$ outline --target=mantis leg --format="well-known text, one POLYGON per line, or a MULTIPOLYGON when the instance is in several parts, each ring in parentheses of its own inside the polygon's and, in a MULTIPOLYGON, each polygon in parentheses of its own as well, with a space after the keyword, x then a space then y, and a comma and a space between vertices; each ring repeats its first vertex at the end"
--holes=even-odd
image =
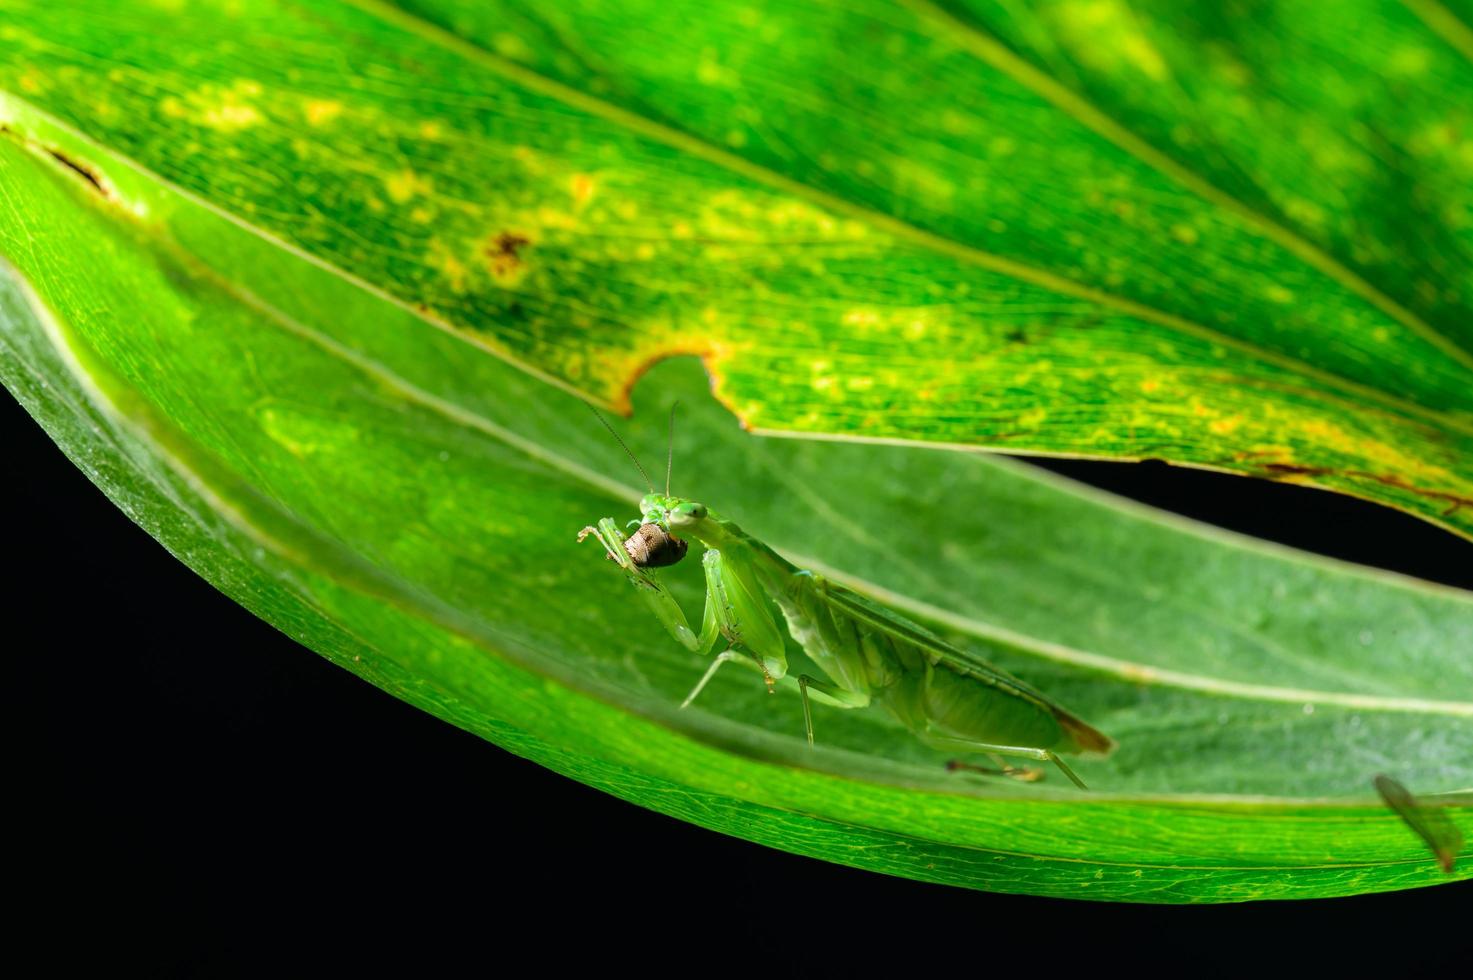
POLYGON ((676 601, 652 573, 636 566, 624 547, 624 539, 616 523, 610 518, 600 519, 597 527, 585 527, 578 536, 579 542, 593 535, 604 547, 609 558, 620 565, 656 617, 676 639, 689 649, 698 650, 697 638, 676 601))
MULTIPOLYGON (((1030 747, 1000 745, 949 736, 941 736, 928 732, 922 736, 924 741, 936 748, 985 753, 991 755, 1019 757, 1052 762, 1080 789, 1088 788, 1058 755, 1050 750, 1030 747)), ((1014 777, 1031 781, 1038 776, 1017 775, 1014 777)), ((980 768, 964 764, 950 766, 952 768, 980 768)), ((1004 775, 1016 775, 1008 770, 1012 768, 1005 766, 1003 771, 1004 775)), ((1030 773, 1033 771, 1024 769, 1019 773, 1030 773)))
POLYGON ((822 695, 823 702, 842 709, 855 709, 867 707, 871 701, 870 694, 846 690, 835 685, 817 680, 806 674, 801 674, 797 680, 802 702, 807 739, 809 746, 815 745, 809 694, 810 687, 818 694, 822 695))
POLYGON ((595 526, 586 526, 580 532, 576 541, 580 543, 588 537, 593 535, 604 546, 609 559, 614 561, 627 571, 634 571, 632 560, 623 546, 623 537, 612 518, 604 518, 595 526))
POLYGON ((989 754, 988 758, 995 764, 997 768, 989 768, 958 760, 949 760, 946 765, 947 771, 969 771, 989 775, 1010 777, 1025 782, 1033 782, 1041 780, 1044 775, 1042 770, 1033 768, 1012 766, 995 754, 989 754))
POLYGON ((681 710, 688 707, 701 692, 722 665, 728 662, 734 662, 767 676, 767 672, 763 666, 753 658, 729 648, 714 658, 711 665, 680 706, 681 710))

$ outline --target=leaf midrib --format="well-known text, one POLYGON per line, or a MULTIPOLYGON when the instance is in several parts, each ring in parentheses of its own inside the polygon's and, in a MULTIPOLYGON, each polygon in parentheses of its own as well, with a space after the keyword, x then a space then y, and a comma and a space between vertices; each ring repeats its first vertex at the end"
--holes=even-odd
MULTIPOLYGON (((344 4, 401 29, 521 85, 585 113, 831 211, 848 215, 894 237, 971 265, 1143 319, 1196 338, 1228 346, 1260 360, 1318 380, 1350 394, 1373 399, 1404 414, 1420 416, 1457 431, 1473 434, 1473 421, 1465 422, 1447 411, 1422 405, 1320 368, 1304 360, 1276 352, 1186 318, 981 249, 831 193, 729 151, 687 131, 657 121, 587 93, 499 55, 424 18, 382 0, 341 0, 344 4)), ((1473 367, 1473 355, 1460 352, 1468 365, 1473 367)))

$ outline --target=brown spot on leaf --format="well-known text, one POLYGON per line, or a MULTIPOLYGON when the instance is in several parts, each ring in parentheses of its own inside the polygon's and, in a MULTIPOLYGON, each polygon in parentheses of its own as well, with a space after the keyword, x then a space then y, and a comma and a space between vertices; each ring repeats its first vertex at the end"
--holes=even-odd
POLYGON ((516 278, 525 264, 521 254, 524 249, 532 244, 531 239, 525 235, 514 231, 501 231, 492 240, 486 249, 491 274, 499 281, 505 281, 516 278))

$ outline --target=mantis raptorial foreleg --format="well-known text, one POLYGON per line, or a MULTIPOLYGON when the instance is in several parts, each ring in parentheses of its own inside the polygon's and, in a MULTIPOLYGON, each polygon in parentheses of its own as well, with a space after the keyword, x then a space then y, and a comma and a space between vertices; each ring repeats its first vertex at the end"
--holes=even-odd
POLYGON ((740 560, 718 549, 708 548, 702 559, 707 585, 707 597, 699 649, 707 649, 718 634, 726 638, 730 646, 740 646, 751 652, 769 690, 773 689, 775 681, 787 673, 785 642, 763 593, 752 574, 740 560))
POLYGON ((605 548, 608 557, 629 572, 637 572, 623 545, 624 538, 612 518, 602 518, 596 526, 586 526, 580 532, 576 540, 580 543, 590 536, 594 536, 605 548))
POLYGON ((629 577, 651 610, 673 636, 687 648, 705 650, 710 644, 698 647, 698 640, 688 623, 678 604, 651 571, 642 569, 635 565, 624 545, 624 539, 618 526, 611 518, 602 518, 596 527, 585 527, 577 537, 580 543, 592 534, 604 546, 609 558, 619 564, 629 577))

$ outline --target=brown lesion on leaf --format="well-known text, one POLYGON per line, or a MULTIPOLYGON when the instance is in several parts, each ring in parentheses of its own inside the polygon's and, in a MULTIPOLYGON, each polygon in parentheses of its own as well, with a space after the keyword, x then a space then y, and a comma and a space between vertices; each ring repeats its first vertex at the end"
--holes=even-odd
POLYGON ((112 190, 98 171, 81 161, 74 158, 59 148, 40 143, 13 129, 10 125, 0 123, 0 136, 12 139, 35 152, 37 151, 61 166, 86 183, 96 193, 105 199, 111 200, 113 196, 112 190))
POLYGON ((499 282, 512 282, 519 278, 525 266, 525 260, 522 254, 525 249, 532 245, 532 239, 519 231, 503 230, 495 235, 485 249, 489 269, 493 277, 499 282))
POLYGON ((1291 463, 1270 463, 1259 464, 1260 475, 1270 479, 1293 481, 1298 478, 1335 477, 1343 479, 1369 481, 1417 496, 1448 504, 1441 517, 1449 517, 1465 506, 1473 507, 1473 498, 1417 486, 1394 474, 1378 473, 1359 470, 1291 463))
MULTIPOLYGON (((719 376, 714 367, 715 351, 708 347, 687 347, 673 346, 649 355, 634 363, 627 373, 614 402, 615 409, 622 415, 627 416, 632 413, 632 391, 645 374, 659 363, 671 357, 690 356, 699 358, 712 384, 713 395, 717 393, 719 376)), ((737 416, 745 429, 747 424, 737 416)))
POLYGON ((104 197, 110 197, 110 192, 97 172, 80 162, 71 158, 58 149, 50 147, 41 147, 49 156, 66 168, 70 170, 91 186, 98 193, 104 197))

